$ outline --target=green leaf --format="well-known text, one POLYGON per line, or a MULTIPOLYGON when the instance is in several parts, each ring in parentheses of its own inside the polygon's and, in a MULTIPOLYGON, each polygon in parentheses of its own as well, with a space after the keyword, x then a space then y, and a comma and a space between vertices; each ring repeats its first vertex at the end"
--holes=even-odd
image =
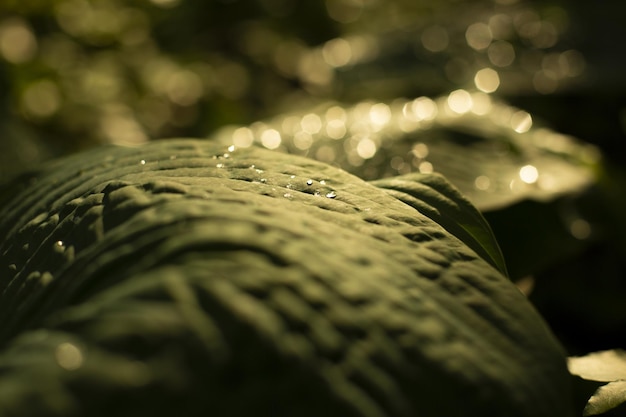
POLYGON ((572 357, 568 358, 568 367, 571 373, 579 376, 587 380, 609 382, 609 383, 598 388, 588 401, 583 412, 584 416, 596 415, 604 413, 618 406, 626 401, 626 351, 619 349, 596 352, 580 357, 572 357))
POLYGON ((569 416, 569 376, 562 348, 527 298, 507 279, 462 241, 445 230, 446 226, 481 250, 486 232, 476 211, 439 176, 425 176, 419 181, 407 181, 405 195, 441 224, 382 189, 332 166, 312 160, 253 147, 230 149, 209 141, 169 140, 132 148, 100 148, 45 165, 29 188, 16 193, 0 210, 0 323, 0 390, 11 403, 0 402, 0 415, 51 416, 45 402, 70 398, 55 415, 75 415, 69 408, 74 404, 85 414, 127 415, 135 410, 147 410, 156 416, 176 414, 182 394, 188 415, 214 409, 216 415, 301 415, 461 417, 471 415, 522 417, 569 416), (31 412, 12 413, 26 404, 39 408, 31 412), (130 357, 138 365, 137 374, 126 366, 130 357), (444 395, 456 401, 432 401, 444 395))
MULTIPOLYGON (((550 201, 559 196, 575 194, 597 181, 594 168, 600 161, 598 149, 573 138, 543 127, 535 127, 529 113, 487 97, 488 113, 469 112, 452 115, 448 103, 448 95, 435 98, 419 97, 413 100, 397 100, 391 103, 364 101, 351 106, 325 103, 314 109, 284 114, 248 127, 228 127, 217 133, 215 139, 227 145, 256 142, 263 146, 274 148, 277 144, 262 138, 267 130, 273 129, 280 133, 280 150, 290 153, 303 155, 335 165, 366 180, 373 180, 415 172, 439 172, 453 184, 481 211, 491 211, 512 205, 524 200, 550 201), (301 131, 310 120, 316 120, 314 135, 301 131)), ((477 102, 486 100, 483 94, 465 92, 477 102)))
POLYGON ((605 385, 599 388, 589 400, 583 412, 584 416, 596 415, 604 413, 626 402, 626 381, 620 380, 605 385))
POLYGON ((441 175, 413 173, 401 176, 374 181, 372 184, 387 191, 391 195, 402 201, 430 218, 445 228, 449 232, 461 240, 484 259, 505 275, 507 274, 505 262, 499 247, 489 225, 481 214, 460 192, 441 175))
POLYGON ((596 352, 580 357, 570 357, 568 360, 568 366, 571 373, 579 376, 584 379, 596 381, 608 382, 622 379, 626 379, 626 351, 619 349, 596 352))

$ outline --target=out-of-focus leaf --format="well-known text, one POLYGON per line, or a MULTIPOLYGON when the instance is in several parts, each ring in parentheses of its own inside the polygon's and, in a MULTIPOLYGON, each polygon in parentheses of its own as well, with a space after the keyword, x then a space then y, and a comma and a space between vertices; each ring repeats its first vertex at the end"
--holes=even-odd
POLYGON ((533 127, 532 117, 526 112, 496 101, 484 93, 458 90, 434 100, 422 96, 414 100, 397 100, 391 103, 365 101, 349 106, 327 103, 313 110, 287 114, 246 127, 227 127, 216 135, 218 139, 228 144, 250 146, 254 141, 266 147, 303 155, 336 165, 364 179, 370 180, 416 172, 429 173, 434 171, 442 174, 450 181, 482 211, 490 211, 509 206, 523 200, 550 201, 561 195, 573 194, 596 182, 594 168, 599 162, 599 152, 592 146, 580 143, 574 139, 542 127, 533 127), (466 100, 466 107, 462 108, 455 104, 454 100, 466 100))
POLYGON ((583 415, 586 416, 602 414, 626 402, 626 381, 620 380, 605 385, 599 388, 590 399, 588 403, 583 411, 583 415))
POLYGON ((2 120, 0 123, 0 130, 2 134, 0 141, 0 184, 8 183, 15 176, 26 170, 32 170, 36 168, 38 164, 53 157, 54 154, 49 145, 36 136, 33 132, 21 123, 2 120))
POLYGON ((626 351, 619 349, 610 350, 591 353, 585 356, 568 358, 568 367, 571 373, 579 376, 587 380, 609 382, 609 383, 598 388, 589 400, 583 411, 583 415, 586 416, 602 414, 618 406, 626 401, 626 351))
POLYGON ((581 357, 572 357, 568 359, 568 367, 571 373, 586 379, 590 380, 607 382, 622 379, 626 380, 626 351, 618 349, 610 350, 592 353, 581 357))

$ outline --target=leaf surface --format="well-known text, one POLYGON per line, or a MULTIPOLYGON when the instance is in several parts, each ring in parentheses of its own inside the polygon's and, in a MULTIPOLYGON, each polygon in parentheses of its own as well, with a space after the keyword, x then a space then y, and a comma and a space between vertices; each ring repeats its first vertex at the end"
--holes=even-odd
POLYGON ((441 175, 413 173, 397 177, 388 178, 371 182, 376 186, 385 190, 391 195, 402 201, 441 225, 449 232, 461 240, 502 273, 507 275, 505 262, 499 247, 489 225, 481 214, 464 196, 441 175))
POLYGON ((589 400, 583 411, 583 415, 586 416, 602 414, 626 402, 626 381, 620 379, 619 381, 611 382, 599 388, 589 400))
POLYGON ((626 379, 626 351, 618 349, 614 350, 609 350, 592 353, 581 357, 570 357, 568 360, 568 367, 571 373, 588 380, 607 382, 622 379, 626 379))

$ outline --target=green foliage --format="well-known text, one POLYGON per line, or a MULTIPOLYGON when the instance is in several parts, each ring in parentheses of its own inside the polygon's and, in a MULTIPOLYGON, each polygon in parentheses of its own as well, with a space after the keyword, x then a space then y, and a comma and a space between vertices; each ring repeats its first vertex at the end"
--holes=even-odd
POLYGON ((479 254, 503 274, 507 276, 505 261, 489 226, 480 213, 458 190, 453 187, 440 175, 428 174, 405 174, 407 175, 374 181, 373 184, 388 191, 389 194, 404 202, 430 218, 442 226, 479 254))
POLYGON ((208 137, 224 146, 244 148, 254 143, 291 154, 302 155, 339 167, 365 180, 376 181, 393 193, 452 232, 499 271, 535 284, 530 297, 573 355, 623 345, 626 309, 619 295, 625 290, 626 250, 623 83, 624 65, 615 50, 626 38, 619 16, 626 16, 623 3, 609 2, 593 9, 584 1, 380 1, 214 0, 132 0, 6 0, 0 7, 0 207, 35 183, 36 174, 17 174, 40 169, 41 162, 106 143, 135 146, 163 137, 208 137), (433 171, 443 175, 465 197, 444 198, 427 184, 433 171), (481 213, 465 204, 466 197, 481 213), (442 206, 436 211, 424 201, 442 206))
POLYGON ((582 357, 570 357, 568 365, 571 373, 587 380, 600 381, 609 383, 600 387, 589 400, 583 412, 583 416, 597 415, 602 414, 618 406, 626 401, 626 353, 622 350, 608 350, 610 351, 595 352, 582 357))
POLYGON ((492 236, 482 218, 442 177, 419 176, 414 188, 405 176, 399 201, 389 189, 394 183, 379 182, 381 189, 339 169, 317 161, 253 147, 234 150, 208 141, 168 140, 135 147, 106 147, 65 158, 44 166, 29 187, 5 201, 0 212, 1 257, 0 340, 4 347, 0 355, 0 413, 29 416, 134 415, 141 411, 157 416, 183 412, 187 415, 247 415, 428 416, 569 416, 569 377, 562 348, 523 294, 488 262, 498 261, 492 236), (429 401, 444 392, 459 401, 442 402, 429 401))

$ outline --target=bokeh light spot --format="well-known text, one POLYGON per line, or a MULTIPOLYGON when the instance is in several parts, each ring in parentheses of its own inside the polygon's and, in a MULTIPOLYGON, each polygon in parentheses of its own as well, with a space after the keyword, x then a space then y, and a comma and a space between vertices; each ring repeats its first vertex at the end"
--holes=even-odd
POLYGON ((433 100, 427 97, 419 97, 413 101, 411 107, 414 114, 418 120, 431 120, 435 118, 438 112, 437 105, 433 100))
POLYGON ((363 10, 364 4, 363 0, 326 0, 326 6, 328 14, 332 19, 340 23, 350 23, 356 21, 361 15, 363 10))
POLYGON ((514 113, 511 117, 510 123, 513 130, 518 133, 523 133, 528 131, 532 126, 532 118, 530 114, 522 110, 521 110, 514 113))
POLYGON ((474 49, 479 51, 488 48, 491 43, 493 39, 491 31, 488 25, 478 22, 480 23, 475 23, 469 26, 465 32, 465 36, 467 44, 474 49))
POLYGON ((532 165, 526 165, 519 169, 519 176, 522 181, 527 184, 532 184, 536 183, 539 177, 538 169, 532 165))
POLYGON ((490 68, 483 68, 477 72, 474 78, 474 82, 477 88, 482 91, 486 93, 491 93, 495 92, 498 88, 500 84, 500 79, 497 71, 490 68))
POLYGON ((375 103, 371 108, 369 112, 369 118, 373 124, 380 127, 383 126, 389 122, 391 118, 391 111, 388 105, 384 103, 375 103))
POLYGON ((300 124, 303 131, 310 134, 315 134, 320 131, 322 126, 322 122, 319 116, 313 113, 309 113, 304 116, 301 121, 300 124))
POLYGON ((490 178, 484 175, 480 175, 482 176, 479 176, 475 179, 474 184, 475 188, 479 190, 484 191, 488 190, 491 186, 491 182, 490 178))
POLYGON ((28 116, 32 116, 36 118, 45 118, 51 116, 58 111, 61 104, 61 97, 59 89, 55 83, 49 80, 41 80, 29 85, 24 92, 22 96, 22 105, 24 110, 28 116))
POLYGON ((26 22, 18 18, 11 18, 5 20, 0 23, 0 53, 4 59, 13 64, 20 64, 30 61, 35 55, 37 51, 37 41, 32 31, 26 22))
POLYGON ((492 43, 487 50, 487 53, 490 61, 495 65, 499 67, 506 67, 511 65, 514 61, 516 56, 514 48, 512 44, 506 41, 501 40, 492 43))
POLYGON ((447 30, 441 26, 436 25, 428 27, 424 30, 421 36, 421 41, 425 49, 432 52, 439 52, 443 51, 448 47, 449 43, 449 38, 447 30))
POLYGON ((294 146, 299 149, 304 151, 310 149, 313 143, 313 137, 309 133, 302 131, 295 134, 293 140, 294 146))
POLYGON ((473 103, 472 98, 469 92, 462 89, 452 91, 449 95, 447 101, 449 108, 454 112, 458 114, 462 114, 466 113, 471 110, 473 103))
POLYGON ((263 146, 269 149, 277 149, 281 145, 282 139, 280 134, 277 130, 273 129, 269 129, 264 131, 261 135, 261 142, 263 146))
POLYGON ((582 218, 578 218, 571 222, 570 227, 570 232, 575 239, 584 240, 590 237, 592 232, 591 224, 582 218))
POLYGON ((241 148, 246 148, 252 146, 254 140, 254 136, 251 130, 245 127, 237 128, 233 133, 233 143, 236 147, 241 148))
POLYGON ((82 351, 75 345, 69 342, 65 342, 58 345, 55 350, 55 358, 59 366, 69 371, 77 370, 82 366, 84 361, 84 357, 82 351))
POLYGON ((352 49, 349 42, 342 38, 337 38, 329 41, 324 44, 322 51, 324 59, 331 67, 341 67, 347 65, 351 62, 352 54, 352 49))
POLYGON ((427 161, 424 161, 420 163, 418 167, 419 172, 423 174, 430 174, 434 172, 434 169, 433 164, 427 161))
POLYGON ((362 138, 358 143, 356 149, 357 153, 361 158, 365 159, 369 159, 373 157, 376 153, 377 149, 376 143, 369 138, 362 138))

